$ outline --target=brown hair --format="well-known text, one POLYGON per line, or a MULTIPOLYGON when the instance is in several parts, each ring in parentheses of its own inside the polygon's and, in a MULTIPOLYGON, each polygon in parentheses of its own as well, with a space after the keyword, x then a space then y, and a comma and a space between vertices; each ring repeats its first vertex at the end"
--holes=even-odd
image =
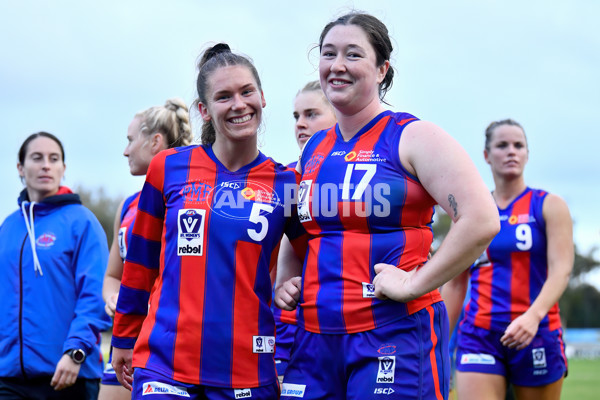
MULTIPOLYGON (((321 51, 324 39, 328 32, 334 27, 338 25, 355 25, 363 29, 376 54, 376 64, 378 67, 383 65, 385 61, 389 61, 393 47, 388 32, 387 28, 380 20, 373 16, 362 12, 355 11, 342 16, 326 25, 321 33, 319 41, 319 51, 321 51)), ((379 97, 382 102, 393 83, 394 70, 390 65, 383 80, 379 85, 379 97)))
POLYGON ((492 140, 493 133, 496 128, 503 125, 507 125, 519 127, 522 130, 525 137, 525 141, 527 144, 527 138, 524 130, 522 126, 518 122, 514 120, 509 118, 504 120, 494 121, 489 124, 485 131, 485 150, 488 151, 490 150, 490 144, 492 140))
MULTIPOLYGON (((208 81, 211 74, 219 68, 239 65, 247 67, 253 75, 260 91, 262 91, 262 85, 257 71, 250 59, 244 56, 232 53, 228 44, 220 43, 206 50, 203 54, 198 65, 198 73, 196 86, 198 97, 194 103, 197 104, 202 103, 207 105, 207 97, 208 81)), ((213 144, 216 138, 216 133, 213 125, 211 121, 204 121, 202 127, 201 138, 202 144, 213 144)))
POLYGON ((27 137, 20 147, 18 154, 18 159, 20 164, 23 165, 27 154, 27 149, 30 142, 37 138, 41 137, 45 137, 50 139, 56 142, 60 149, 61 157, 64 164, 65 158, 64 148, 61 142, 57 137, 50 133, 42 131, 34 133, 27 137))

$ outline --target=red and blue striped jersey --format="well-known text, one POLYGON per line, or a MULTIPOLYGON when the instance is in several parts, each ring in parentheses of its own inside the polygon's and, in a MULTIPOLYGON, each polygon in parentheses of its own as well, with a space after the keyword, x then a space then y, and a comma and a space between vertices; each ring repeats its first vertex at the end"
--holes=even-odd
MULTIPOLYGON (((471 299, 467 305, 465 317, 476 326, 490 330, 504 331, 511 321, 525 312, 537 297, 547 278, 547 245, 544 220, 542 210, 544 200, 547 195, 545 191, 528 188, 507 207, 499 210, 501 229, 484 253, 470 269, 471 299)), ((539 327, 549 327, 552 331, 561 327, 558 304, 555 304, 541 322, 539 327)))
POLYGON ((140 198, 131 240, 126 259, 115 319, 112 344, 118 348, 134 348, 133 366, 150 369, 180 382, 221 387, 248 388, 271 384, 277 380, 273 356, 275 328, 270 306, 271 294, 270 268, 275 264, 280 240, 284 232, 293 240, 303 233, 291 204, 299 175, 260 153, 254 161, 235 172, 228 171, 214 155, 211 146, 191 146, 162 151, 152 160, 140 198))
POLYGON ((141 191, 132 195, 125 200, 121 211, 120 220, 121 221, 118 236, 119 253, 123 261, 125 261, 128 245, 131 240, 131 234, 134 223, 141 191))
POLYGON ((374 264, 387 263, 408 271, 426 263, 433 235, 431 226, 435 202, 415 177, 404 169, 399 158, 399 141, 405 126, 418 119, 409 114, 386 111, 380 114, 348 141, 344 141, 337 125, 329 130, 316 133, 306 144, 300 161, 303 173, 299 191, 298 215, 309 236, 309 247, 303 268, 303 276, 298 325, 309 331, 317 333, 352 333, 370 330, 398 320, 435 302, 442 301, 437 289, 411 302, 403 303, 375 298, 372 282, 375 276, 374 264))

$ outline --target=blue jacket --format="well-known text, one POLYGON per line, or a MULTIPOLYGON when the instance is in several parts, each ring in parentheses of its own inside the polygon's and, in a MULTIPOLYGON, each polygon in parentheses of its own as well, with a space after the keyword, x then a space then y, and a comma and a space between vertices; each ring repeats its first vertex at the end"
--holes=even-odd
POLYGON ((78 195, 73 193, 67 188, 61 187, 58 194, 33 204, 28 201, 26 189, 22 192, 19 201, 21 209, 8 216, 0 228, 0 376, 28 378, 53 375, 58 361, 67 350, 81 348, 86 352, 87 357, 80 370, 78 378, 100 378, 102 370, 102 356, 100 352, 100 332, 110 327, 110 319, 105 312, 101 294, 104 274, 108 257, 107 239, 102 227, 91 211, 82 206, 78 195))

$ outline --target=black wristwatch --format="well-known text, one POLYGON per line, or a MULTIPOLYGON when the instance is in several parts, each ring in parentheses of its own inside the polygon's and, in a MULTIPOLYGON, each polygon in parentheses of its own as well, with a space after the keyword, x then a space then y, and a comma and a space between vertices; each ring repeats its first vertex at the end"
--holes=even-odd
POLYGON ((72 349, 66 352, 76 364, 81 364, 85 361, 86 357, 86 354, 84 350, 80 349, 72 349))

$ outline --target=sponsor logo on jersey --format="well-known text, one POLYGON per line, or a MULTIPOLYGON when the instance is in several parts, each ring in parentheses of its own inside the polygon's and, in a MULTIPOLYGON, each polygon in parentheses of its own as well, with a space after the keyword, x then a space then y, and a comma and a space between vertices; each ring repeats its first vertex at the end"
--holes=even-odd
POLYGON ((253 353, 274 353, 275 347, 275 336, 253 336, 253 353))
POLYGON ((208 204, 213 212, 225 218, 237 220, 249 220, 253 203, 262 203, 273 207, 282 206, 281 200, 277 193, 268 185, 254 181, 237 180, 220 183, 209 195, 213 200, 208 204))
POLYGON ((312 221, 310 209, 310 200, 312 185, 313 180, 302 180, 299 185, 298 198, 298 214, 300 222, 303 223, 308 221, 312 221))
POLYGON ((143 383, 142 391, 144 396, 148 395, 161 394, 168 394, 183 397, 190 397, 190 396, 185 388, 173 386, 165 383, 154 381, 143 383))
POLYGON ((118 237, 119 253, 121 258, 124 259, 126 258, 127 249, 126 240, 127 227, 121 227, 118 232, 118 237))
POLYGON ((251 390, 251 389, 247 388, 249 389, 234 389, 234 393, 235 399, 241 399, 250 398, 252 397, 251 390))
POLYGON ((199 209, 180 209, 178 212, 178 229, 177 256, 203 256, 205 214, 207 210, 199 209))
POLYGON ((528 214, 521 214, 517 215, 511 215, 508 219, 508 223, 512 225, 526 223, 535 222, 535 217, 532 216, 528 214))
POLYGON ((183 198, 185 202, 189 203, 194 202, 205 202, 213 189, 212 186, 202 182, 188 182, 182 188, 179 193, 183 198))
POLYGON ((241 191, 242 195, 245 199, 249 200, 255 197, 255 193, 253 189, 249 187, 246 187, 241 191))
POLYGON ((357 154, 355 151, 351 151, 351 152, 345 155, 345 157, 344 157, 347 162, 354 160, 356 158, 357 154))
POLYGON ((239 183, 235 181, 231 182, 227 181, 229 182, 222 182, 220 185, 220 187, 227 188, 238 189, 241 187, 240 183, 239 183))
POLYGON ((287 383, 283 383, 281 387, 281 396, 296 397, 303 398, 305 393, 306 385, 287 383))
POLYGON ((396 345, 390 344, 382 344, 377 351, 377 353, 384 355, 391 355, 395 354, 397 350, 396 345))
POLYGON ((395 391, 393 388, 389 387, 387 388, 375 388, 374 393, 375 394, 380 394, 389 395, 395 392, 395 391))
POLYGON ((492 365, 496 364, 495 359, 492 355, 480 353, 477 354, 473 353, 462 354, 460 362, 462 364, 471 364, 492 365))
POLYGON ((45 233, 37 237, 36 243, 37 247, 43 248, 47 248, 51 247, 55 244, 56 238, 55 234, 49 233, 45 233))
POLYGON ((378 357, 379 363, 379 367, 376 380, 377 383, 394 383, 395 360, 395 356, 384 356, 382 357, 378 357))
POLYGON ((545 351, 545 348, 534 348, 533 350, 532 348, 533 367, 536 368, 546 368, 547 366, 545 351))
POLYGON ((309 175, 315 172, 323 161, 325 157, 323 153, 317 153, 312 155, 305 165, 303 173, 305 174, 303 175, 309 175))
POLYGON ((363 294, 363 298, 375 298, 375 287, 372 283, 362 282, 363 294))
POLYGON ((336 151, 331 153, 331 156, 344 156, 346 153, 346 151, 336 151))
POLYGON ((360 162, 383 163, 387 162, 386 158, 380 156, 380 154, 372 150, 359 150, 357 154, 355 151, 350 152, 344 157, 347 162, 351 161, 360 162))

